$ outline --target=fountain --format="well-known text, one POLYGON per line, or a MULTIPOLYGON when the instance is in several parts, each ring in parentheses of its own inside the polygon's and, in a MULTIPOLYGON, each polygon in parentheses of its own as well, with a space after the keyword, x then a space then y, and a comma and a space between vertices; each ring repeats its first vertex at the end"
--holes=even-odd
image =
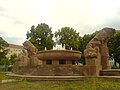
POLYGON ((76 60, 80 60, 81 56, 81 52, 80 51, 72 50, 73 49, 69 46, 66 47, 65 44, 62 48, 62 45, 56 45, 52 50, 48 50, 46 49, 42 51, 38 51, 36 47, 29 41, 24 42, 23 44, 25 49, 21 55, 19 55, 14 65, 13 70, 13 74, 10 76, 19 77, 23 77, 38 80, 38 79, 40 80, 45 79, 43 80, 50 79, 61 79, 65 78, 70 79, 79 79, 80 77, 89 76, 110 75, 116 75, 120 73, 120 70, 115 71, 110 69, 110 66, 108 61, 109 57, 107 43, 115 31, 114 29, 110 28, 104 28, 88 43, 84 52, 85 60, 85 65, 76 65, 76 60), (67 48, 68 48, 68 50, 64 49, 67 48))
POLYGON ((78 59, 79 61, 81 57, 81 53, 80 51, 72 50, 66 50, 65 48, 65 44, 62 48, 62 45, 55 45, 57 46, 52 48, 54 49, 50 50, 47 50, 47 49, 39 51, 37 49, 30 41, 27 41, 23 43, 26 53, 26 54, 24 53, 18 57, 18 59, 15 64, 13 69, 13 73, 18 74, 27 75, 42 76, 46 76, 50 75, 48 76, 69 75, 82 75, 81 71, 80 66, 76 66, 76 63, 75 63, 78 59))

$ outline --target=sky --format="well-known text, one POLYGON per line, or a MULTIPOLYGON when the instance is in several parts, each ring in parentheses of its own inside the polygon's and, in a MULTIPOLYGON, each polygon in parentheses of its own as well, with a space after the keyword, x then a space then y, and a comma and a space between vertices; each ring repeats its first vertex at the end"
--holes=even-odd
POLYGON ((35 25, 36 26, 41 23, 45 23, 49 25, 52 29, 53 33, 59 29, 60 29, 63 27, 71 27, 75 29, 76 31, 80 33, 80 36, 82 36, 86 34, 90 34, 96 31, 100 30, 105 27, 115 28, 117 30, 119 29, 120 31, 120 0, 0 0, 0 37, 1 37, 9 43, 15 44, 22 45, 23 42, 26 41, 26 35, 27 31, 29 31, 32 25, 35 25))

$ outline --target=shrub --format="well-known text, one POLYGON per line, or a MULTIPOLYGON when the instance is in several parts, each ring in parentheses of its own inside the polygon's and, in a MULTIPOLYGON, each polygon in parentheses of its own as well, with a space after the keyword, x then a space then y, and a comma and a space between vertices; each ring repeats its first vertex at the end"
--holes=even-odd
POLYGON ((113 67, 112 65, 112 69, 120 69, 119 67, 114 65, 113 67))

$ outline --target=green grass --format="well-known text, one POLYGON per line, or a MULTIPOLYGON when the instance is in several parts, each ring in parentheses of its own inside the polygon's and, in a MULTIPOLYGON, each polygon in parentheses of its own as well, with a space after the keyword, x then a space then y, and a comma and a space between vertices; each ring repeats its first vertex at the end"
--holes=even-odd
POLYGON ((24 79, 21 79, 19 82, 9 83, 0 84, 0 90, 120 90, 120 82, 119 80, 115 81, 117 80, 108 80, 97 78, 85 78, 79 81, 37 81, 31 82, 24 79))
MULTIPOLYGON (((100 78, 96 78, 90 77, 92 78, 84 78, 78 81, 37 81, 31 82, 33 81, 28 81, 25 79, 21 78, 19 82, 4 83, 3 85, 1 82, 0 86, 0 90, 120 90, 120 80, 107 80, 100 78)), ((0 73, 0 81, 8 78, 4 73, 0 73)))
POLYGON ((0 81, 8 78, 7 77, 5 74, 5 73, 0 73, 0 81))

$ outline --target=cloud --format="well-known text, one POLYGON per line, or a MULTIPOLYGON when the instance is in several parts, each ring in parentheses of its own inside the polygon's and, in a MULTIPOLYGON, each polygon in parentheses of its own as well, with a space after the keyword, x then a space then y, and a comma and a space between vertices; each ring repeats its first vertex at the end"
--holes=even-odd
POLYGON ((24 41, 24 39, 20 37, 5 37, 6 40, 9 41, 8 43, 21 45, 24 41), (18 41, 19 41, 19 42, 18 43, 18 41))
POLYGON ((119 14, 120 16, 120 1, 118 0, 73 0, 0 0, 0 35, 1 33, 9 42, 18 43, 16 44, 25 42, 26 35, 25 35, 32 25, 36 25, 35 26, 39 23, 45 23, 49 25, 52 29, 53 32, 61 28, 66 26, 71 27, 78 31, 79 32, 81 36, 85 34, 89 34, 95 32, 96 30, 100 30, 105 27, 111 27, 117 29, 119 29, 120 28, 119 23, 120 19, 119 14), (6 33, 2 33, 1 31, 5 32, 6 33))
POLYGON ((16 19, 14 22, 14 25, 23 24, 25 23, 21 21, 16 19))
POLYGON ((9 34, 3 31, 0 31, 0 37, 1 37, 6 41, 9 43, 13 44, 17 44, 21 45, 25 40, 25 39, 21 37, 17 37, 8 35, 9 34))
POLYGON ((0 17, 3 17, 4 19, 4 17, 12 20, 13 21, 12 24, 16 25, 20 24, 24 24, 23 21, 20 20, 10 13, 9 14, 10 10, 7 9, 9 8, 5 8, 1 6, 0 7, 0 17))
POLYGON ((111 19, 106 21, 106 25, 110 26, 116 29, 120 29, 120 13, 119 11, 115 17, 111 19))
POLYGON ((7 10, 1 6, 0 7, 0 12, 3 12, 7 10))
POLYGON ((116 18, 118 19, 113 19, 106 21, 106 22, 103 26, 109 27, 117 29, 120 29, 120 18, 116 18))
MULTIPOLYGON (((105 19, 105 20, 101 25, 100 27, 108 27, 113 28, 117 30, 119 30, 120 28, 120 7, 117 12, 116 10, 116 13, 113 17, 105 19)), ((97 25, 97 27, 98 27, 98 26, 97 25)))
POLYGON ((18 19, 13 16, 10 16, 8 13, 8 15, 3 12, 4 13, 0 13, 0 16, 3 17, 13 20, 13 24, 15 25, 20 24, 24 24, 23 21, 22 21, 18 19))
POLYGON ((112 10, 114 11, 109 12, 105 11, 107 12, 103 11, 106 13, 102 13, 101 11, 101 14, 102 16, 99 15, 95 16, 96 15, 95 13, 94 17, 98 17, 98 16, 101 18, 95 18, 97 19, 91 18, 89 18, 88 21, 84 22, 80 22, 73 26, 79 33, 80 31, 80 35, 82 35, 82 36, 86 34, 91 34, 96 31, 100 30, 106 27, 115 28, 113 29, 120 30, 120 6, 117 6, 119 7, 115 7, 117 8, 112 10), (92 23, 92 21, 93 21, 96 20, 96 22, 92 23), (106 14, 107 13, 109 14, 106 14))

